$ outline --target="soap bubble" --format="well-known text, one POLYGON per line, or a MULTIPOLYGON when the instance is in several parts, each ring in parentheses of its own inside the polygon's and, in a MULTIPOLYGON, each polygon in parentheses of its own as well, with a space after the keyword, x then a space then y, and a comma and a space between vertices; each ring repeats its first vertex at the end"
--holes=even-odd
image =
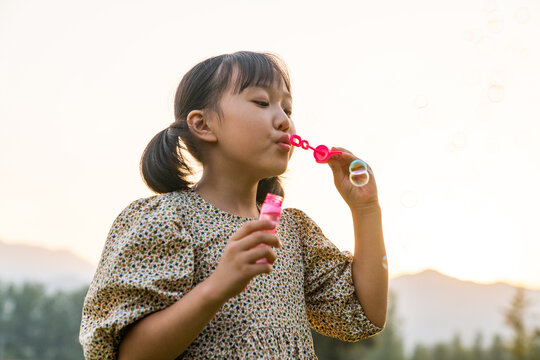
POLYGON ((384 269, 388 270, 387 256, 385 256, 387 255, 383 256, 382 261, 382 265, 384 269))
POLYGON ((491 102, 498 103, 505 99, 505 89, 503 86, 495 84, 491 84, 488 89, 488 97, 491 102))
POLYGON ((522 130, 522 131, 516 134, 513 138, 513 144, 514 146, 526 149, 531 146, 535 143, 533 136, 530 131, 524 130, 522 130))
POLYGON ((411 208, 416 206, 418 202, 417 193, 411 190, 406 190, 408 191, 403 192, 401 196, 401 202, 403 206, 407 208, 411 208))
POLYGON ((508 81, 507 82, 508 77, 505 71, 503 70, 494 70, 490 72, 489 76, 489 80, 491 84, 496 84, 502 86, 507 85, 508 81))
POLYGON ((530 18, 530 12, 528 8, 526 7, 521 7, 515 11, 515 18, 517 22, 521 24, 525 24, 529 22, 530 18))
POLYGON ((480 75, 477 69, 468 69, 464 70, 463 75, 463 79, 466 85, 470 86, 474 86, 478 84, 480 80, 480 75))
POLYGON ((479 29, 473 29, 475 30, 468 31, 466 34, 466 40, 475 44, 480 44, 478 43, 482 42, 484 36, 483 35, 482 31, 479 29))
POLYGON ((497 1, 495 0, 484 0, 484 5, 483 3, 484 10, 485 10, 489 13, 493 12, 497 10, 497 1))
POLYGON ((419 109, 424 108, 428 106, 428 100, 426 96, 422 95, 417 95, 414 102, 415 106, 419 109))
POLYGON ((498 33, 502 30, 503 26, 503 19, 497 15, 495 13, 494 15, 490 14, 488 17, 488 28, 490 32, 494 33, 498 33))
POLYGON ((356 186, 363 186, 369 182, 369 176, 366 163, 361 160, 355 160, 350 163, 349 170, 350 174, 349 178, 352 184, 356 186))
POLYGON ((467 146, 468 140, 466 132, 460 131, 454 134, 452 138, 452 143, 455 148, 463 148, 467 146))
POLYGON ((499 141, 495 138, 491 137, 487 137, 485 141, 485 149, 487 153, 492 154, 499 152, 499 146, 500 148, 499 141))

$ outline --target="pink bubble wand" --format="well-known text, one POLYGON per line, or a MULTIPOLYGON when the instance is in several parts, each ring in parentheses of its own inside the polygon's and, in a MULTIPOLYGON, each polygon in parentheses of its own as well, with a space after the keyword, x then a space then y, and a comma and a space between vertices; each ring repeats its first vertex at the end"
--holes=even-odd
MULTIPOLYGON (((329 151, 328 147, 324 145, 319 145, 314 148, 310 146, 308 140, 304 140, 298 135, 294 134, 290 136, 290 142, 292 146, 300 147, 306 150, 310 149, 314 151, 313 155, 317 163, 326 163, 333 154, 341 154, 344 152, 338 151, 329 151)), ((365 162, 358 159, 351 162, 349 169, 350 174, 349 178, 352 184, 359 187, 366 185, 369 180, 369 174, 367 170, 367 166, 365 162)))

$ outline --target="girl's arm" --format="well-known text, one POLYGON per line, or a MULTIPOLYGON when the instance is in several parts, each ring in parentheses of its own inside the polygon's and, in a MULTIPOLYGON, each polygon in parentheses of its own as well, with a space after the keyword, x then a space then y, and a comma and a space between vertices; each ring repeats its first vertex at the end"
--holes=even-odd
POLYGON ((378 327, 384 327, 386 320, 388 288, 388 271, 382 266, 383 258, 386 254, 382 229, 381 211, 378 199, 378 191, 374 175, 370 166, 366 164, 369 177, 367 184, 360 187, 353 186, 349 178, 350 172, 349 167, 352 161, 359 159, 349 151, 339 147, 333 147, 332 151, 339 150, 342 154, 332 156, 328 163, 333 172, 335 186, 351 210, 353 219, 355 238, 355 248, 352 269, 353 282, 358 299, 364 310, 367 317, 378 327))
POLYGON ((385 246, 383 236, 381 210, 379 204, 375 204, 362 210, 352 210, 352 214, 354 227, 355 241, 354 259, 352 266, 352 276, 356 294, 359 301, 362 306, 367 317, 377 326, 383 328, 386 322, 388 300, 388 272, 383 266, 383 258, 386 254, 385 246))
POLYGON ((200 283, 184 296, 171 306, 147 316, 136 322, 129 327, 119 347, 119 360, 155 359, 170 360, 174 359, 184 352, 187 347, 193 342, 218 311, 228 299, 216 295, 210 277, 200 283))

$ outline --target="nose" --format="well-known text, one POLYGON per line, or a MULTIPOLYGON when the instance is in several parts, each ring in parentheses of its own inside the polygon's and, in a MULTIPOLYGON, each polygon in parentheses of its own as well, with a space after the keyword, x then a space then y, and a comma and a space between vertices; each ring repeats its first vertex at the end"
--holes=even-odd
POLYGON ((292 120, 289 117, 283 110, 277 115, 277 118, 275 122, 275 127, 279 130, 286 132, 290 129, 292 120))

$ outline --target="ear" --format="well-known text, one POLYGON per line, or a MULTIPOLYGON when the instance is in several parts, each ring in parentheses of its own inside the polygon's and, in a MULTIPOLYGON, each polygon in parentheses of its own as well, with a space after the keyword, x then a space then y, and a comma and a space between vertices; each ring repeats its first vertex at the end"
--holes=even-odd
POLYGON ((214 132, 214 118, 200 110, 192 110, 188 115, 186 119, 189 128, 195 137, 202 141, 207 142, 216 142, 217 140, 216 134, 214 132))

